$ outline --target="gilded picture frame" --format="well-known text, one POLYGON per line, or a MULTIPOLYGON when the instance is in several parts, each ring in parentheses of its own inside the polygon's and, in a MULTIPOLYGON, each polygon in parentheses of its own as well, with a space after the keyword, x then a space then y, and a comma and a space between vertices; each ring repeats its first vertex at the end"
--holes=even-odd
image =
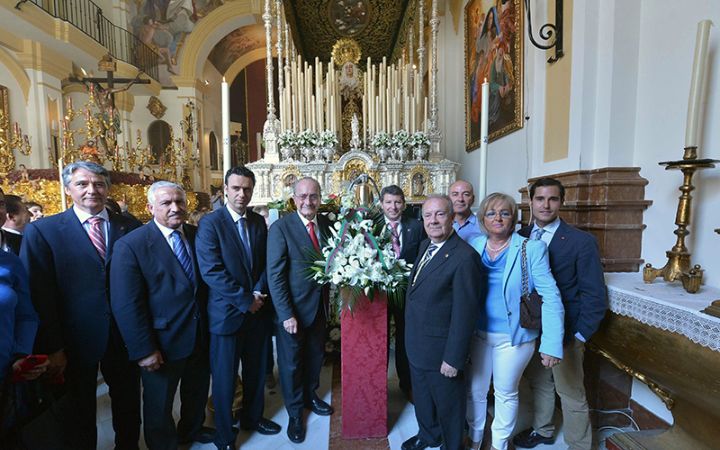
POLYGON ((482 84, 485 78, 490 83, 488 137, 491 142, 523 127, 523 5, 522 0, 470 0, 465 7, 464 35, 465 63, 465 119, 466 151, 471 152, 481 145, 480 127, 482 84))

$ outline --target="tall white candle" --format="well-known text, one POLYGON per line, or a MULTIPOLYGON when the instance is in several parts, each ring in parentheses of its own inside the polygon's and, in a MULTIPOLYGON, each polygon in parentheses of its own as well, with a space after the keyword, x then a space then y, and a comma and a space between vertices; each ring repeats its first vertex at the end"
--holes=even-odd
POLYGON ((221 84, 221 97, 222 119, 223 159, 223 176, 230 170, 231 166, 230 137, 230 116, 229 93, 229 86, 224 77, 221 84))
POLYGON ((65 194, 63 181, 62 174, 63 168, 63 163, 62 158, 58 158, 58 163, 59 183, 60 187, 59 191, 61 202, 61 212, 67 210, 67 200, 65 194))
POLYGON ((697 146, 700 129, 700 123, 702 111, 703 99, 702 93, 707 70, 709 33, 712 21, 708 20, 704 20, 698 23, 695 49, 687 116, 685 143, 685 147, 690 147, 697 146))
POLYGON ((478 197, 481 201, 486 197, 487 175, 487 157, 488 135, 489 105, 489 84, 486 78, 482 85, 481 118, 481 128, 480 133, 481 137, 480 154, 480 180, 478 192, 478 197))

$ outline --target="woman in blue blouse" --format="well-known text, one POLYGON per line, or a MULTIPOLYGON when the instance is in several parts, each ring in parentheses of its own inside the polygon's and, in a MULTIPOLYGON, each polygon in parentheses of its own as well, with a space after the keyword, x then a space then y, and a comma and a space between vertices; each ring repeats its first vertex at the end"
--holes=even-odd
MULTIPOLYGON (((522 288, 521 249, 524 238, 514 232, 518 208, 513 198, 505 194, 494 193, 484 199, 478 212, 478 221, 485 234, 474 238, 470 243, 481 256, 488 273, 488 293, 481 311, 471 346, 470 362, 467 368, 468 386, 467 418, 472 449, 479 449, 483 438, 486 416, 488 390, 492 377, 495 393, 495 411, 492 426, 492 448, 496 450, 506 450, 517 419, 519 380, 535 349, 539 331, 521 328, 519 307, 522 288)), ((564 312, 559 292, 551 273, 546 246, 542 241, 528 241, 526 248, 530 292, 535 288, 543 298, 542 317, 543 332, 540 341, 539 350, 544 365, 549 368, 560 362, 562 351, 564 312)))
MULTIPOLYGON (((35 336, 38 326, 38 317, 30 300, 27 274, 19 258, 13 254, 0 249, 0 386, 4 382, 6 377, 10 376, 10 366, 15 370, 19 369, 20 360, 18 358, 31 353, 35 336)), ((44 370, 46 364, 25 374, 24 379, 37 378, 44 370)))

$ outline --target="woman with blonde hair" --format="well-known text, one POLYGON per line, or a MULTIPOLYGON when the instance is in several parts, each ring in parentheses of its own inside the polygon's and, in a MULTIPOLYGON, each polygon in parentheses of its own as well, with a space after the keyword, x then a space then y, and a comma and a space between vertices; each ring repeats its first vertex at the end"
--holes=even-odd
POLYGON ((542 297, 542 332, 539 347, 543 365, 549 368, 559 363, 563 355, 563 328, 564 312, 559 292, 551 273, 546 245, 541 241, 527 240, 514 232, 517 221, 517 205, 512 197, 501 193, 492 193, 482 201, 478 214, 478 223, 485 234, 475 237, 469 242, 481 256, 488 273, 488 293, 481 310, 471 344, 470 359, 466 372, 468 387, 467 416, 471 449, 479 449, 482 443, 486 417, 488 391, 492 377, 495 394, 495 409, 492 427, 492 449, 506 450, 517 420, 518 408, 518 386, 520 378, 536 348, 539 330, 523 328, 520 323, 520 300, 522 292, 522 259, 525 252, 529 293, 535 289, 542 297))

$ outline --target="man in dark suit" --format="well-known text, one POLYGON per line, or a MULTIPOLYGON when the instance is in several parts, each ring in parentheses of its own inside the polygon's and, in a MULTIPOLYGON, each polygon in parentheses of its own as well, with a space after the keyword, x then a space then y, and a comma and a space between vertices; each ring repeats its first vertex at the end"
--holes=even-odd
POLYGON ((553 178, 541 178, 530 187, 531 209, 535 224, 521 229, 520 234, 529 238, 543 240, 548 246, 551 270, 561 294, 565 311, 565 336, 563 362, 547 370, 543 368, 538 357, 531 360, 524 375, 530 383, 534 399, 533 427, 518 434, 513 440, 516 445, 529 448, 542 444, 554 442, 554 426, 552 422, 555 403, 555 389, 560 396, 563 415, 563 433, 570 450, 590 450, 592 443, 592 433, 584 384, 583 364, 585 343, 597 330, 607 310, 607 295, 597 242, 593 236, 563 222, 558 215, 564 201, 565 191, 563 185, 553 178))
POLYGON ((294 200, 298 211, 285 216, 273 224, 269 231, 267 269, 270 294, 277 313, 277 337, 279 374, 285 405, 289 415, 287 434, 292 442, 299 443, 305 440, 305 428, 303 422, 303 407, 307 407, 319 415, 332 415, 333 409, 316 394, 323 360, 327 319, 324 304, 327 297, 327 288, 319 285, 308 277, 310 254, 313 249, 319 251, 330 226, 329 219, 317 214, 321 199, 321 189, 317 180, 307 177, 297 181, 294 186, 294 200))
POLYGON ((5 207, 5 213, 0 218, 4 222, 0 231, 2 233, 3 241, 9 251, 19 256, 23 232, 26 225, 30 220, 30 214, 19 196, 13 195, 4 195, 5 207))
POLYGON ((240 423, 242 428, 268 435, 279 433, 281 426, 263 417, 264 405, 264 383, 267 365, 267 354, 270 344, 273 315, 272 305, 267 297, 266 255, 267 231, 264 218, 248 209, 255 183, 255 174, 242 165, 229 170, 225 176, 226 206, 201 218, 198 235, 198 257, 201 274, 209 288, 210 351, 213 380, 213 399, 217 432, 215 443, 219 449, 235 449, 236 436, 232 429, 233 421, 232 407, 239 363, 242 359, 243 401, 240 423))
MULTIPOLYGON (((380 201, 386 223, 385 232, 389 233, 396 257, 403 259, 409 263, 413 263, 416 258, 420 244, 426 237, 422 223, 416 219, 402 217, 406 205, 404 193, 398 185, 391 185, 383 188, 380 193, 380 201)), ((395 325, 395 364, 400 388, 410 399, 412 399, 410 373, 405 346, 405 309, 404 304, 398 305, 393 303, 389 305, 388 323, 393 318, 395 325)))
POLYGON ((209 429, 203 427, 210 376, 208 356, 207 319, 207 287, 199 276, 196 263, 195 240, 196 228, 185 223, 187 212, 186 193, 178 184, 159 180, 148 189, 148 209, 154 217, 151 221, 116 242, 110 276, 112 310, 127 347, 130 358, 142 369, 144 432, 145 443, 150 450, 176 450, 179 443, 210 442, 214 437, 209 429), (180 383, 181 416, 176 430, 173 416, 173 400, 180 383))
POLYGON ((98 364, 109 389, 116 449, 137 449, 140 430, 140 391, 139 368, 130 359, 111 313, 108 292, 109 270, 115 242, 135 227, 126 218, 108 213, 104 206, 110 184, 109 174, 103 167, 91 162, 82 161, 70 164, 63 169, 62 176, 66 194, 72 198, 74 206, 66 211, 29 224, 25 230, 21 258, 29 273, 31 298, 40 318, 34 353, 49 354, 50 365, 48 371, 51 377, 65 375, 65 399, 55 404, 56 416, 60 418, 65 435, 57 439, 68 449, 77 450, 95 449, 97 440, 96 419, 96 392, 98 364))
MULTIPOLYGON (((0 249, 19 255, 21 241, 21 237, 12 233, 5 232, 4 230, 0 229, 0 249)), ((0 220, 4 219, 7 213, 4 192, 0 188, 0 220)))
POLYGON ((429 238, 422 243, 411 274, 406 300, 406 345, 412 380, 416 416, 419 427, 419 433, 402 444, 402 450, 422 450, 429 446, 455 450, 462 450, 467 396, 463 370, 468 357, 470 342, 477 321, 479 308, 487 288, 487 284, 479 254, 454 231, 452 202, 448 196, 430 195, 423 205, 422 214, 425 230, 429 238))

